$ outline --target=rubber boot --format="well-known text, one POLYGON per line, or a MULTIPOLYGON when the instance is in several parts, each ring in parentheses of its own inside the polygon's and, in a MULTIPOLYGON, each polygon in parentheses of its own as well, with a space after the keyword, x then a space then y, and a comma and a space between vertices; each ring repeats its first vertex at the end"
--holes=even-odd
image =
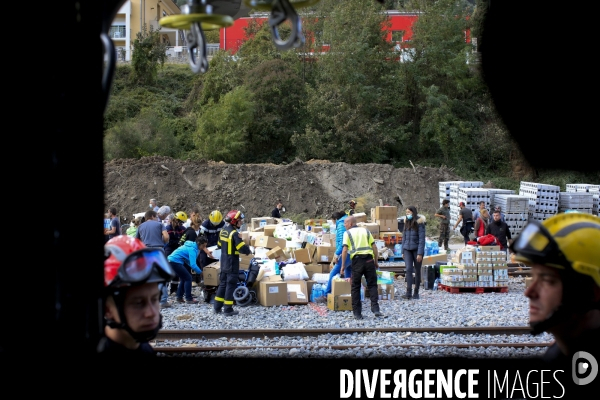
POLYGON ((414 291, 412 295, 412 298, 415 299, 419 299, 419 295, 420 281, 421 280, 417 279, 415 281, 415 286, 414 291))
POLYGON ((221 312, 224 304, 222 301, 216 301, 215 299, 213 306, 213 307, 215 314, 217 314, 221 312))
POLYGON ((233 307, 227 307, 223 309, 223 315, 226 316, 234 316, 239 314, 239 312, 234 310, 233 307))

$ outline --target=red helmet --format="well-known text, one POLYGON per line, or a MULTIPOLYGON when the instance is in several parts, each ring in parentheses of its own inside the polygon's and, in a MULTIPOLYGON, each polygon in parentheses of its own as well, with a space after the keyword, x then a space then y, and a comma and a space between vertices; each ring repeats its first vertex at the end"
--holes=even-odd
POLYGON ((243 220, 245 217, 243 213, 241 211, 237 210, 231 210, 227 215, 225 219, 226 221, 235 226, 238 222, 243 220))
POLYGON ((165 282, 171 280, 175 274, 161 248, 147 248, 141 240, 125 235, 120 235, 109 240, 105 245, 105 253, 104 272, 105 278, 104 283, 105 287, 118 288, 124 286, 130 286, 134 284, 161 282, 165 282))

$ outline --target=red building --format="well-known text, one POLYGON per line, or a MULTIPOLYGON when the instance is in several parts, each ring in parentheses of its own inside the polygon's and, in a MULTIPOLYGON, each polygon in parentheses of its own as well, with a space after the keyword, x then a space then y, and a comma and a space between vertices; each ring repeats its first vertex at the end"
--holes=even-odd
MULTIPOLYGON (((233 26, 220 29, 220 49, 229 50, 234 54, 246 39, 244 30, 248 25, 251 20, 257 20, 261 23, 267 22, 268 18, 268 13, 261 13, 251 17, 243 17, 235 20, 233 26)), ((418 13, 411 13, 395 11, 385 11, 391 21, 391 26, 387 33, 387 41, 400 45, 404 42, 410 41, 412 34, 412 25, 418 18, 418 13)))

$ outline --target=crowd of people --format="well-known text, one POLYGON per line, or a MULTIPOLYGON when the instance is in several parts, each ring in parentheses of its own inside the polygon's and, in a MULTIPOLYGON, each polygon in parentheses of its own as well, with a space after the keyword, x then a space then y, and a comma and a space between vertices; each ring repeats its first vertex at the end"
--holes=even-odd
MULTIPOLYGON (((226 316, 236 316, 234 293, 238 283, 239 254, 251 254, 251 250, 238 232, 244 221, 244 214, 238 210, 230 210, 224 219, 220 211, 214 210, 204 222, 196 206, 187 213, 180 211, 170 215, 170 209, 157 208, 152 201, 144 217, 132 223, 126 234, 122 234, 115 207, 107 209, 104 233, 109 237, 105 245, 105 335, 98 348, 100 354, 152 356, 156 355, 148 342, 154 338, 162 325, 160 309, 169 306, 165 288, 168 282, 179 277, 175 301, 187 304, 197 304, 198 300, 192 295, 192 274, 201 274, 203 267, 213 260, 209 247, 216 246, 221 249, 221 271, 213 305, 214 313, 226 316)), ((550 332, 557 339, 542 358, 547 362, 562 366, 582 351, 597 355, 600 332, 600 246, 600 218, 588 214, 578 213, 559 214, 542 222, 530 221, 514 241, 498 207, 491 214, 482 203, 475 213, 461 212, 459 221, 466 227, 474 224, 475 237, 490 233, 498 238, 503 248, 511 248, 516 260, 532 267, 532 282, 525 292, 530 304, 529 313, 532 333, 550 332)), ((371 311, 375 317, 384 316, 379 307, 377 286, 378 250, 370 230, 358 226, 352 211, 344 210, 332 213, 336 236, 336 250, 326 292, 331 293, 331 280, 338 275, 351 282, 351 299, 354 318, 363 320, 360 290, 364 278, 369 294, 371 311)), ((406 267, 406 293, 401 297, 406 300, 419 300, 422 261, 425 251, 425 216, 418 214, 415 205, 405 208, 402 251, 406 267)), ((438 243, 448 249, 449 219, 449 202, 445 199, 434 215, 440 220, 440 236, 438 243)), ((467 208, 461 203, 461 211, 467 208)))

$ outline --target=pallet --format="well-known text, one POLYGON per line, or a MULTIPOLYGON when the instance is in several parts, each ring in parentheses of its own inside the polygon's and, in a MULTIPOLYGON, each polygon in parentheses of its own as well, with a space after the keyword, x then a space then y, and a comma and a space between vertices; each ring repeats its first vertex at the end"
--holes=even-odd
POLYGON ((477 294, 494 292, 501 293, 508 293, 508 287, 455 287, 443 285, 438 285, 438 290, 443 290, 450 293, 477 293, 477 294))

